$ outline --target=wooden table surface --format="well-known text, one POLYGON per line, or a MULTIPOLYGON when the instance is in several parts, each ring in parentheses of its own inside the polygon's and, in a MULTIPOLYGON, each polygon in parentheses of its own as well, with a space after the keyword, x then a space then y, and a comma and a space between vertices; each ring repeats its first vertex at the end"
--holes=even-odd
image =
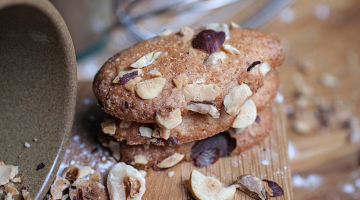
MULTIPOLYGON (((304 77, 308 84, 314 88, 314 94, 325 97, 331 100, 338 98, 354 101, 355 105, 354 113, 359 114, 360 70, 358 59, 360 52, 360 0, 298 0, 292 6, 281 13, 265 30, 279 36, 283 41, 286 57, 285 63, 279 70, 285 104, 294 105, 295 100, 294 93, 294 85, 292 81, 292 74, 298 71, 298 63, 302 61, 309 61, 313 67, 304 77), (319 84, 319 77, 324 73, 331 73, 339 79, 340 85, 338 89, 327 88, 319 84), (349 61, 349 56, 352 56, 352 61, 349 61)), ((292 145, 292 154, 291 167, 295 184, 293 188, 295 200, 332 199, 360 199, 360 178, 358 157, 359 149, 359 144, 349 142, 349 132, 341 129, 318 131, 306 136, 296 133, 291 129, 291 118, 286 125, 287 136, 292 145)), ((97 124, 93 121, 104 116, 95 104, 94 99, 83 91, 88 89, 92 75, 109 56, 109 52, 114 53, 119 47, 110 46, 105 49, 105 53, 98 55, 97 63, 88 64, 93 60, 84 60, 79 63, 79 74, 80 88, 78 109, 82 109, 87 118, 75 118, 75 125, 83 124, 89 137, 85 138, 75 136, 71 142, 69 148, 77 149, 76 151, 85 162, 94 166, 98 165, 91 160, 101 160, 103 156, 108 157, 108 153, 97 146, 96 140, 91 136, 91 132, 100 130, 97 124), (85 146, 89 146, 95 151, 91 154, 91 150, 82 150, 85 146)), ((106 168, 112 164, 109 160, 101 163, 97 168, 106 174, 106 168)), ((66 155, 65 159, 67 163, 73 160, 77 162, 78 157, 66 155)), ((80 128, 74 125, 74 134, 79 132, 80 128)), ((259 166, 255 173, 259 174, 264 166, 259 166)), ((256 147, 248 152, 256 151, 256 147)), ((176 176, 184 176, 181 172, 176 176)), ((241 155, 246 157, 248 153, 241 155)), ((211 171, 215 175, 221 176, 211 171)))

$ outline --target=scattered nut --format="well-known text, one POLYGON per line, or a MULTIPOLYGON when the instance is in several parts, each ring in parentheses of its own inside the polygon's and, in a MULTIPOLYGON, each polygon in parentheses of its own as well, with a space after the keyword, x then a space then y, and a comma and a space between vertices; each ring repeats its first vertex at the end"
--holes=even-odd
POLYGON ((137 164, 145 165, 148 164, 148 160, 147 160, 146 156, 142 155, 138 155, 134 156, 134 163, 137 164))
POLYGON ((232 116, 236 116, 239 112, 241 107, 245 102, 248 98, 252 96, 252 92, 250 88, 247 84, 242 84, 235 87, 231 90, 229 94, 226 95, 223 102, 225 109, 225 110, 228 114, 232 116))
POLYGON ((18 168, 17 166, 9 165, 5 165, 2 161, 0 164, 0 185, 4 185, 6 184, 18 174, 18 168))
POLYGON ((141 136, 144 137, 146 137, 151 138, 153 131, 151 128, 147 127, 139 127, 139 131, 141 136))
POLYGON ((207 59, 206 58, 205 64, 208 65, 212 66, 218 64, 219 62, 223 62, 226 58, 227 57, 225 53, 221 51, 219 52, 212 53, 207 59))
POLYGON ((323 74, 319 77, 319 79, 320 83, 325 86, 331 88, 338 88, 340 86, 338 78, 331 74, 325 73, 323 74))
POLYGON ((225 32, 225 37, 226 35, 225 40, 231 39, 230 38, 230 34, 228 25, 223 23, 209 23, 211 24, 207 24, 203 25, 203 29, 208 29, 216 31, 221 31, 225 32))
POLYGON ((22 194, 24 200, 32 200, 30 195, 28 191, 26 190, 21 190, 22 194))
POLYGON ((253 62, 247 69, 247 72, 250 72, 252 69, 261 64, 261 61, 257 61, 253 62))
POLYGON ((21 180, 20 176, 16 175, 12 180, 11 178, 11 182, 16 183, 20 183, 21 181, 21 180))
POLYGON ((189 84, 184 87, 184 93, 186 98, 190 101, 201 101, 199 102, 206 101, 212 101, 216 99, 220 94, 220 89, 217 85, 213 84, 189 84))
POLYGON ((116 125, 114 119, 112 118, 107 117, 103 123, 101 123, 102 131, 107 134, 112 135, 114 135, 116 130, 116 125))
POLYGON ((36 138, 33 139, 34 142, 38 142, 38 139, 36 138))
POLYGON ((181 88, 185 86, 187 83, 188 85, 188 78, 186 74, 181 74, 177 76, 173 79, 173 81, 174 83, 177 88, 181 88))
POLYGON ((26 141, 24 145, 26 148, 30 148, 32 146, 27 142, 26 141))
POLYGON ((69 195, 70 194, 66 194, 62 196, 61 200, 68 200, 70 198, 69 195))
POLYGON ((171 131, 168 129, 162 129, 160 132, 160 137, 166 140, 169 139, 171 131))
POLYGON ((185 43, 189 41, 193 38, 194 32, 195 31, 191 28, 187 26, 180 29, 180 35, 184 36, 182 38, 182 42, 185 43))
POLYGON ((52 194, 52 199, 56 200, 57 199, 61 199, 63 195, 63 191, 70 187, 70 183, 67 179, 57 176, 56 177, 53 184, 51 185, 50 192, 51 196, 52 194))
POLYGON ((306 82, 302 74, 301 74, 297 72, 297 73, 292 74, 292 75, 291 79, 295 87, 296 92, 303 95, 308 96, 312 96, 314 92, 312 87, 306 82))
POLYGON ((147 172, 143 170, 139 170, 139 171, 143 177, 146 177, 147 172))
POLYGON ((119 142, 111 140, 110 140, 109 144, 107 146, 111 151, 112 152, 112 156, 117 160, 120 160, 121 159, 120 148, 119 142))
POLYGON ((165 109, 159 110, 156 114, 156 118, 155 118, 158 125, 166 129, 172 129, 179 125, 182 121, 181 110, 178 108, 169 111, 165 109))
POLYGON ((124 86, 126 90, 130 92, 134 92, 135 90, 135 85, 142 81, 143 79, 140 77, 134 77, 136 78, 132 79, 125 84, 124 86))
POLYGON ((108 198, 106 193, 105 188, 101 183, 94 181, 85 180, 81 179, 77 179, 71 186, 69 190, 69 195, 71 200, 84 199, 90 199, 107 200, 108 198))
POLYGON ((236 28, 241 28, 241 26, 234 22, 230 22, 230 27, 231 29, 236 28))
POLYGON ((143 81, 135 85, 135 90, 138 95, 143 99, 152 99, 158 96, 162 91, 166 83, 166 79, 162 77, 157 77, 159 78, 155 78, 143 81))
POLYGON ((257 114, 256 106, 254 102, 250 99, 246 101, 245 102, 242 106, 241 105, 240 111, 236 117, 232 125, 233 128, 244 128, 250 125, 255 121, 257 114))
POLYGON ((99 182, 101 179, 101 177, 99 173, 98 172, 94 172, 94 173, 90 175, 89 180, 91 181, 95 181, 99 182))
POLYGON ((175 173, 174 171, 170 171, 167 173, 167 177, 169 177, 169 178, 173 176, 175 173))
POLYGON ((203 114, 208 114, 214 118, 218 118, 220 117, 220 113, 216 106, 209 102, 195 102, 186 106, 187 109, 189 110, 203 114))
POLYGON ((13 200, 12 194, 11 193, 7 193, 5 196, 4 200, 13 200))
POLYGON ((235 185, 232 185, 226 188, 223 187, 219 180, 216 179, 212 177, 205 176, 198 171, 194 169, 191 173, 190 178, 190 190, 193 197, 199 200, 229 200, 233 199, 236 191, 236 189, 235 185))
POLYGON ((239 177, 238 177, 234 184, 235 184, 236 188, 240 189, 242 191, 246 194, 255 199, 262 200, 267 200, 270 198, 270 194, 268 192, 269 190, 272 194, 272 190, 267 186, 268 184, 260 179, 254 176, 250 175, 243 175, 239 177))
POLYGON ((156 69, 154 69, 149 72, 147 73, 150 74, 152 78, 161 77, 162 77, 162 74, 156 69))
POLYGON ((168 157, 156 165, 157 167, 162 168, 169 168, 175 165, 180 162, 181 162, 181 161, 184 157, 184 155, 183 154, 175 153, 174 154, 168 157))
POLYGON ((260 64, 260 70, 264 77, 271 69, 271 66, 266 62, 264 62, 260 64))
POLYGON ((239 50, 232 46, 228 44, 225 44, 222 46, 225 51, 232 54, 237 54, 237 55, 241 54, 239 50))
POLYGON ((108 192, 111 200, 128 199, 135 199, 140 200, 144 193, 146 189, 145 184, 145 179, 143 175, 136 169, 131 166, 125 164, 121 162, 122 163, 118 163, 112 167, 108 174, 107 181, 108 192))
POLYGON ((161 52, 157 51, 153 51, 155 52, 151 52, 145 55, 138 60, 132 64, 131 63, 130 67, 135 68, 142 68, 147 66, 151 64, 155 61, 157 60, 157 59, 161 54, 161 52))
POLYGON ((121 128, 126 129, 131 127, 132 123, 132 121, 122 120, 120 123, 119 128, 121 128))
POLYGON ((62 172, 62 177, 65 178, 70 181, 74 181, 85 176, 90 174, 91 172, 91 167, 89 166, 82 166, 72 165, 70 166, 65 168, 63 174, 62 172))
POLYGON ((217 32, 212 30, 204 30, 202 31, 196 35, 192 42, 192 47, 196 49, 200 49, 205 51, 208 53, 212 53, 216 51, 221 47, 225 40, 225 32, 219 31, 221 32, 217 32))
POLYGON ((9 193, 13 196, 19 195, 19 191, 14 187, 12 186, 14 185, 10 185, 10 183, 8 184, 6 184, 4 185, 5 191, 8 195, 9 193))
POLYGON ((160 37, 167 36, 173 33, 171 29, 170 28, 166 28, 165 30, 160 33, 159 34, 160 37))
POLYGON ((317 124, 316 123, 317 121, 315 115, 314 117, 314 113, 306 111, 299 111, 295 113, 294 120, 292 126, 293 130, 298 133, 301 134, 307 135, 313 133, 313 132, 316 128, 317 124))
POLYGON ((132 69, 134 70, 126 71, 120 71, 113 81, 113 83, 117 83, 124 84, 128 82, 132 79, 134 79, 134 78, 142 73, 142 70, 140 69, 132 69))

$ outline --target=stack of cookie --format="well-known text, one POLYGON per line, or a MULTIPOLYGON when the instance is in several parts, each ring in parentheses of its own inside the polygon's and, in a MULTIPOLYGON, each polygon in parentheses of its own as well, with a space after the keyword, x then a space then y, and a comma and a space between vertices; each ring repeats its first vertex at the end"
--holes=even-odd
POLYGON ((278 88, 278 76, 275 68, 282 64, 284 57, 280 40, 274 36, 257 30, 244 29, 233 23, 229 24, 207 24, 197 31, 187 27, 182 28, 179 33, 174 33, 167 29, 157 37, 139 43, 115 55, 104 64, 95 77, 93 85, 93 91, 101 107, 109 114, 102 124, 103 132, 111 136, 120 143, 121 161, 143 169, 151 168, 155 169, 168 168, 182 161, 194 160, 196 165, 201 167, 210 165, 217 161, 219 157, 237 154, 253 146, 267 136, 271 130, 271 111, 270 106, 278 88))

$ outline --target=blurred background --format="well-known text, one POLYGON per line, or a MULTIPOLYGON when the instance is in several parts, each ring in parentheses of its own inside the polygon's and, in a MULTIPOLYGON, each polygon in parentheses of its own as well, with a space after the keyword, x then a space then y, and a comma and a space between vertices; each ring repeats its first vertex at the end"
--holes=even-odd
POLYGON ((202 24, 213 22, 224 23, 235 22, 246 28, 257 28, 274 34, 282 39, 286 59, 284 65, 279 70, 281 82, 280 91, 284 98, 284 111, 287 116, 288 151, 291 162, 293 192, 295 200, 336 199, 360 199, 360 158, 359 149, 360 128, 359 124, 360 104, 360 65, 359 61, 360 49, 360 1, 356 0, 202 0, 173 0, 169 1, 155 0, 122 0, 118 1, 108 0, 50 0, 60 12, 68 26, 75 46, 78 63, 78 81, 92 81, 96 72, 109 57, 139 41, 153 37, 167 28, 171 28, 174 32, 185 26, 198 27, 202 24))

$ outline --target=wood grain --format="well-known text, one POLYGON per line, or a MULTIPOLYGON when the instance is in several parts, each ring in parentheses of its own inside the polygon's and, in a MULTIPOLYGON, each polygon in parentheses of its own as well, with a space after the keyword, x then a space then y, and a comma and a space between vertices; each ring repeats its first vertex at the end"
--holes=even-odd
MULTIPOLYGON (((275 181, 284 189, 285 195, 274 199, 283 199, 292 200, 291 176, 287 150, 287 141, 285 129, 285 117, 282 111, 282 104, 276 103, 273 106, 273 129, 269 136, 263 141, 249 150, 237 156, 222 158, 212 166, 200 169, 196 168, 192 162, 185 162, 167 170, 161 171, 148 171, 146 179, 146 185, 147 189, 143 199, 190 199, 190 194, 182 182, 189 179, 190 173, 193 169, 197 169, 203 173, 217 178, 226 186, 231 185, 236 178, 243 174, 252 174, 260 178, 275 181), (170 178, 166 177, 168 171, 175 171, 174 176, 170 178)), ((71 163, 90 166, 96 171, 101 172, 102 178, 102 182, 105 183, 107 172, 114 163, 109 160, 110 156, 109 152, 100 146, 96 139, 96 135, 100 130, 100 124, 105 113, 96 104, 95 98, 91 89, 91 82, 79 82, 76 113, 71 140, 63 162, 63 167, 71 163)), ((239 199, 243 200, 251 198, 237 190, 235 199, 239 199)))

